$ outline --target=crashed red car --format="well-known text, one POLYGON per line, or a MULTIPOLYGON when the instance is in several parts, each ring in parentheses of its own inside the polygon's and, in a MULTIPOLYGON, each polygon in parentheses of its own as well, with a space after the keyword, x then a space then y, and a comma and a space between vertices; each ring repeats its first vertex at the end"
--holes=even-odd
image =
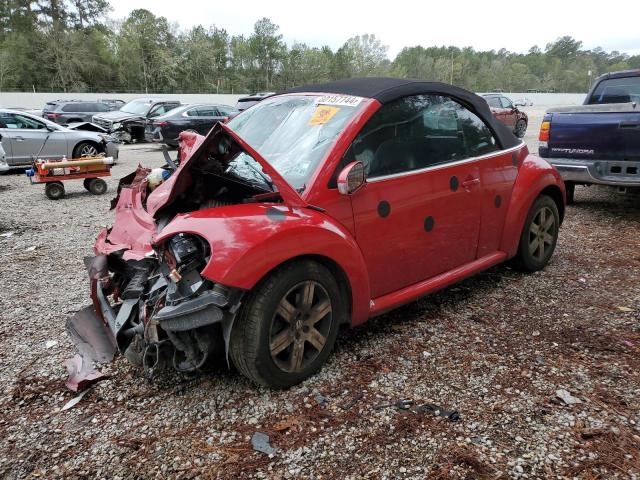
POLYGON ((96 257, 88 260, 93 304, 70 320, 67 326, 81 352, 72 365, 71 387, 100 377, 91 364, 110 359, 117 350, 149 372, 168 366, 185 373, 200 369, 210 357, 227 355, 240 372, 260 385, 290 387, 317 371, 328 357, 341 324, 354 325, 509 259, 529 272, 544 268, 554 251, 565 207, 563 183, 555 169, 535 155, 503 125, 496 121, 483 98, 447 84, 370 77, 303 87, 264 100, 224 125, 218 123, 206 137, 183 132, 179 166, 164 183, 150 192, 148 170, 141 168, 121 181, 114 226, 101 232, 95 245, 96 257))

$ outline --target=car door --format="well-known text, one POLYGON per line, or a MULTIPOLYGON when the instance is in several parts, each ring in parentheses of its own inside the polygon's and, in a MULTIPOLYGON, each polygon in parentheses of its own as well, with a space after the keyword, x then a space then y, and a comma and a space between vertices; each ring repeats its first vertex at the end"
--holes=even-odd
POLYGON ((517 116, 518 112, 516 108, 508 97, 501 96, 500 101, 504 110, 504 118, 503 122, 508 126, 514 128, 517 121, 517 116))
POLYGON ((465 122, 476 115, 448 97, 432 95, 419 95, 406 97, 381 107, 363 128, 345 154, 346 160, 361 160, 365 165, 368 182, 351 196, 356 239, 367 262, 373 299, 437 275, 475 260, 480 227, 481 199, 480 174, 478 164, 472 157, 497 148, 490 138, 474 153, 467 148, 465 122))
POLYGON ((503 123, 506 121, 505 116, 505 111, 502 105, 500 98, 497 96, 490 96, 485 98, 489 106, 494 117, 498 120, 503 123))
POLYGON ((63 130, 56 129, 52 131, 47 130, 45 123, 30 116, 14 113, 3 114, 3 127, 1 131, 4 140, 6 135, 11 145, 11 157, 7 159, 9 164, 13 166, 30 164, 34 158, 60 159, 67 154, 67 139, 63 130))

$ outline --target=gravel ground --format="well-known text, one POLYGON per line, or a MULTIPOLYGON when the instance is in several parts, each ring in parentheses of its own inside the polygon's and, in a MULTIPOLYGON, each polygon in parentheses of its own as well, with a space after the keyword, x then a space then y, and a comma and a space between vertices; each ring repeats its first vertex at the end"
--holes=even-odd
MULTIPOLYGON (((194 379, 167 374, 151 383, 122 357, 105 369, 113 376, 92 388, 74 408, 60 410, 75 395, 65 389, 63 361, 74 353, 63 329, 66 318, 88 302, 88 284, 81 257, 89 255, 97 230, 114 219, 107 206, 112 194, 96 197, 86 193, 79 182, 67 184, 68 198, 54 203, 45 198, 42 186, 30 186, 23 175, 0 176, 0 411, 0 477, 5 478, 295 478, 613 478, 640 478, 640 237, 640 200, 604 189, 577 188, 577 204, 568 208, 555 257, 545 271, 526 276, 503 265, 341 334, 334 353, 321 373, 287 392, 258 389, 222 365, 194 379), (252 450, 250 439, 256 431, 268 434, 277 452, 270 456, 252 450), (429 402, 459 412, 460 421, 454 422, 415 407, 429 402), (376 407, 400 399, 414 400, 412 408, 376 407), (555 395, 565 389, 579 403, 567 404, 555 395)), ((133 170, 138 162, 157 167, 163 160, 157 146, 126 146, 108 184, 112 193, 119 178, 133 170)), ((539 120, 534 118, 528 140, 534 139, 539 120)))

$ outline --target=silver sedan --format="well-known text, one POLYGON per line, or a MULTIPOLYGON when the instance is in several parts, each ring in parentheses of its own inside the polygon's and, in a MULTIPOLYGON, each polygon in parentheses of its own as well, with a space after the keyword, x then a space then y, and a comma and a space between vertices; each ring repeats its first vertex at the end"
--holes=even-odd
POLYGON ((119 145, 104 134, 78 130, 72 130, 49 121, 24 112, 14 110, 0 109, 0 127, 1 143, 6 156, 6 162, 10 168, 29 166, 36 157, 48 159, 75 158, 86 156, 93 156, 103 153, 117 160, 119 145))

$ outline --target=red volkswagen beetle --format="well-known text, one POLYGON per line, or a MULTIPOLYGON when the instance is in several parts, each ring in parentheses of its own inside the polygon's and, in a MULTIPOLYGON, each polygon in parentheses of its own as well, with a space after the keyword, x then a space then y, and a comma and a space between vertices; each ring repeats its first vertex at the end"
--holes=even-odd
POLYGON ((100 233, 89 268, 93 306, 81 311, 67 325, 80 351, 71 385, 96 377, 90 363, 109 360, 118 351, 150 372, 167 365, 184 372, 199 370, 212 355, 227 355, 242 374, 259 384, 275 387, 291 387, 320 369, 332 349, 340 324, 354 325, 510 259, 529 272, 544 268, 554 251, 564 213, 565 193, 560 175, 545 161, 529 154, 527 147, 492 116, 485 100, 467 91, 446 84, 385 78, 365 78, 301 87, 264 100, 225 124, 217 124, 206 137, 183 133, 180 165, 164 183, 150 193, 145 168, 121 180, 114 226, 100 233))

